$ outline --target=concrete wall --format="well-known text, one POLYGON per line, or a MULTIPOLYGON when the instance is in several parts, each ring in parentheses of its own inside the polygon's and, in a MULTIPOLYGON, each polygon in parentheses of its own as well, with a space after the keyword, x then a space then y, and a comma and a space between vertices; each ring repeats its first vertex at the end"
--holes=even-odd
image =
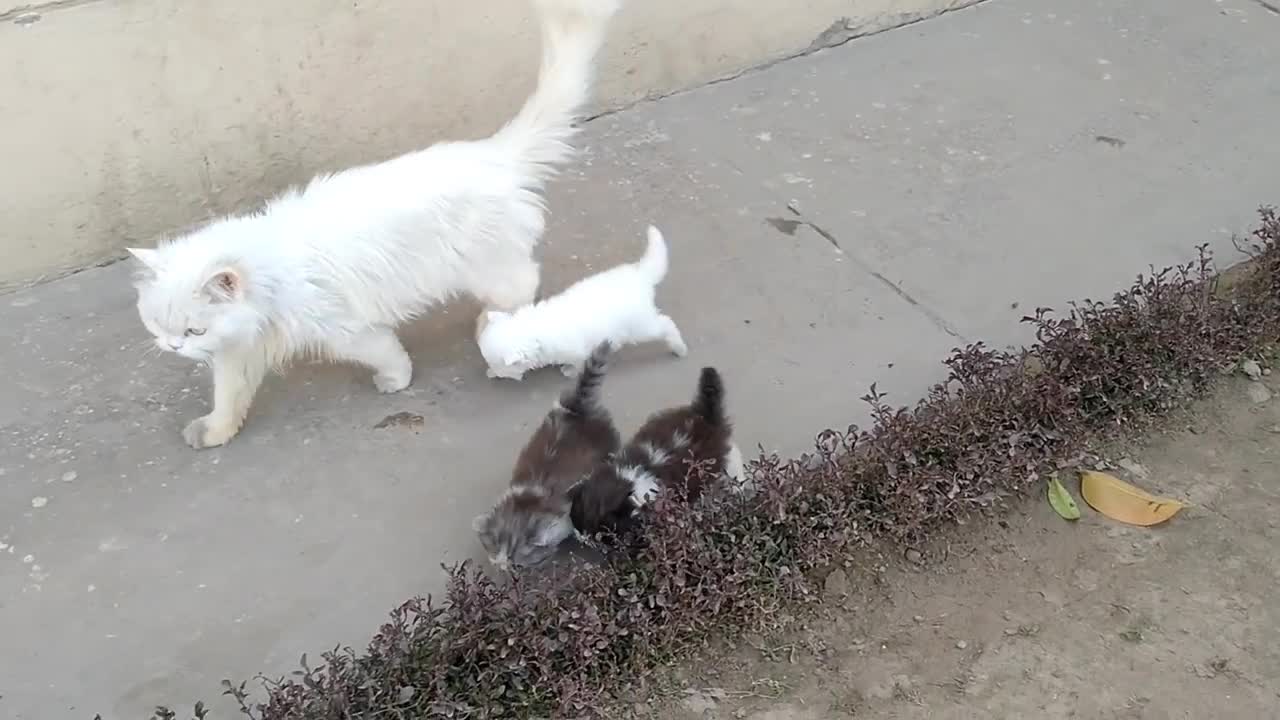
MULTIPOLYGON (((529 90, 537 60, 537 37, 527 0, 72 0, 27 5, 19 0, 0 0, 0 291, 117 257, 127 243, 152 244, 159 235, 244 206, 318 171, 387 157, 445 137, 475 137, 488 133, 512 112, 529 90)), ((975 0, 631 0, 616 23, 603 56, 597 105, 606 109, 692 85, 798 51, 928 16, 975 0)))

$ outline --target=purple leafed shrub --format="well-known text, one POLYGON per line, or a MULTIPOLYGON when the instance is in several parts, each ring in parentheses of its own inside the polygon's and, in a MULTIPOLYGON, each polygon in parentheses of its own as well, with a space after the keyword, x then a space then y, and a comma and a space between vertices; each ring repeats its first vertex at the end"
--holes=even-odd
POLYGON ((871 426, 820 433, 815 453, 796 459, 762 456, 750 467, 756 491, 748 496, 713 496, 691 504, 664 495, 652 508, 642 536, 616 539, 604 565, 573 567, 499 586, 465 564, 451 569, 444 602, 416 598, 397 608, 363 654, 339 648, 284 681, 265 680, 267 699, 251 705, 242 685, 227 684, 227 693, 239 698, 245 715, 262 720, 575 717, 595 715, 633 679, 708 642, 770 627, 821 598, 819 574, 873 540, 915 543, 955 520, 994 510, 1039 484, 1043 476, 1099 436, 1136 427, 1204 392, 1213 378, 1244 356, 1280 338, 1280 221, 1272 209, 1263 209, 1260 228, 1240 246, 1254 261, 1229 292, 1221 292, 1204 247, 1197 262, 1140 277, 1106 303, 1084 300, 1061 316, 1042 308, 1023 320, 1035 326, 1037 342, 1018 353, 993 350, 980 343, 956 350, 945 362, 949 376, 913 408, 890 408, 874 388, 863 399, 871 406, 871 426))

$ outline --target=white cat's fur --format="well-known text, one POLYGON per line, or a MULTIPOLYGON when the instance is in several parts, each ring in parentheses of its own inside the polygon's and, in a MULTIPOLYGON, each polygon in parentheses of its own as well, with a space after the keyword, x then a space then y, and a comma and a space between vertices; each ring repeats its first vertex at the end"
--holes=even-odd
POLYGON ((489 367, 488 376, 496 378, 520 379, 527 371, 558 364, 567 377, 575 375, 584 361, 601 342, 608 342, 615 348, 652 341, 664 341, 674 355, 685 356, 687 347, 675 322, 655 306, 655 289, 668 271, 668 252, 664 238, 657 228, 650 226, 647 232, 647 250, 639 261, 620 265, 581 280, 555 296, 510 312, 499 310, 487 311, 477 338, 480 349, 489 367))
POLYGON ((545 212, 541 191, 558 166, 570 159, 574 120, 588 96, 594 57, 620 0, 533 0, 541 17, 543 51, 537 87, 516 116, 492 136, 479 141, 443 142, 387 161, 314 178, 304 189, 287 191, 256 214, 226 218, 152 249, 129 249, 142 264, 137 282, 139 315, 160 348, 212 365, 214 377, 214 409, 186 426, 184 439, 196 449, 224 444, 239 431, 263 376, 301 354, 357 363, 373 368, 375 385, 383 392, 400 391, 411 382, 412 364, 395 331, 399 325, 457 294, 472 294, 488 309, 514 309, 535 300, 540 271, 532 253, 544 230, 545 212))

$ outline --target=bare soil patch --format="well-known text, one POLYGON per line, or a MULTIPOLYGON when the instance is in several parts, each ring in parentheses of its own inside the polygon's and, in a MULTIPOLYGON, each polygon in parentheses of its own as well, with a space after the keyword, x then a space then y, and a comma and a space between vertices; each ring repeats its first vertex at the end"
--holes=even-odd
MULTIPOLYGON (((634 716, 675 720, 713 719, 794 720, 852 717, 890 720, 1000 718, 1271 718, 1280 700, 1280 419, 1280 399, 1265 399, 1257 384, 1236 376, 1223 382, 1210 399, 1173 418, 1139 442, 1103 452, 1100 460, 1117 466, 1113 473, 1149 490, 1189 501, 1191 505, 1165 524, 1150 528, 1124 526, 1096 513, 1080 499, 1075 478, 1068 483, 1084 514, 1075 524, 1061 520, 1039 494, 1003 521, 960 530, 930 547, 889 558, 869 572, 839 572, 827 579, 825 616, 782 638, 756 638, 683 667, 673 684, 632 706, 634 716)), ((1280 384, 1270 376, 1260 379, 1271 395, 1280 395, 1280 384)))

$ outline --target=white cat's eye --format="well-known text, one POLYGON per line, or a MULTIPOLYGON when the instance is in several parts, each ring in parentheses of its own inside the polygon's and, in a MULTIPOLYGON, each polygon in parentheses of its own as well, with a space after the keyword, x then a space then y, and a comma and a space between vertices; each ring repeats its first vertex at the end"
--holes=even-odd
POLYGON ((201 336, 205 334, 206 330, 204 329, 192 329, 190 328, 185 331, 185 336, 201 336))

